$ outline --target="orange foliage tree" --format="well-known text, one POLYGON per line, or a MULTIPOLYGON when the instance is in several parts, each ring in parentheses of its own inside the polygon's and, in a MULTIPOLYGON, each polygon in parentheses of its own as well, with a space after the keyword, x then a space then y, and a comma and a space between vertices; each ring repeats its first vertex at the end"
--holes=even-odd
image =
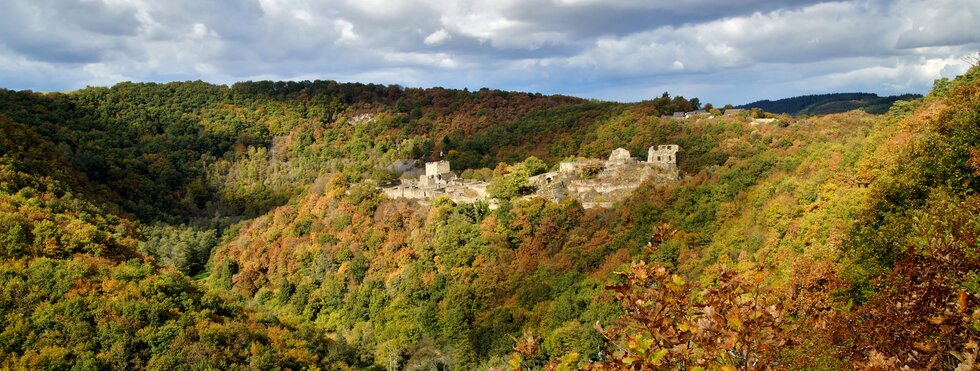
MULTIPOLYGON (((643 260, 631 264, 626 271, 616 273, 624 282, 609 287, 622 307, 623 314, 607 327, 595 323, 595 328, 607 341, 599 361, 580 365, 582 369, 603 370, 699 369, 712 368, 753 370, 770 368, 781 362, 780 351, 793 343, 794 326, 787 320, 783 308, 783 300, 765 285, 766 274, 763 269, 755 269, 747 274, 739 274, 731 270, 721 270, 714 283, 699 291, 698 285, 670 272, 663 265, 647 263, 643 260)), ((529 366, 525 361, 534 359, 537 346, 533 336, 526 334, 516 347, 510 365, 514 369, 529 366)), ((674 232, 668 223, 659 223, 647 251, 652 252, 674 232)), ((569 354, 546 365, 545 369, 567 369, 579 363, 579 354, 569 354)))

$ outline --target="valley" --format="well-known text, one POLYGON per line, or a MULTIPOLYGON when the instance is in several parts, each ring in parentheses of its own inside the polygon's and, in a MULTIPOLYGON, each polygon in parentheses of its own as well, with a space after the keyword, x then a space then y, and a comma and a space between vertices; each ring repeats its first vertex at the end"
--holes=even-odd
POLYGON ((697 99, 665 96, 632 104, 486 89, 477 91, 320 81, 239 83, 229 86, 201 82, 127 83, 60 93, 0 90, 0 282, 0 369, 244 368, 271 369, 534 369, 553 367, 623 369, 636 362, 667 368, 830 368, 967 366, 976 355, 980 266, 976 249, 980 178, 979 72, 976 67, 918 99, 898 100, 880 116, 859 110, 806 117, 745 111, 672 119, 673 113, 699 111, 697 99))

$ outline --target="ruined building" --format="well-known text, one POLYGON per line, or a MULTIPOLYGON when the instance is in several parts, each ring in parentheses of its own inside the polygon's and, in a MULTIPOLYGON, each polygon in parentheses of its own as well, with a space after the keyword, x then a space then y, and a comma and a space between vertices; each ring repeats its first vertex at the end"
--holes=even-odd
MULTIPOLYGON (((557 202, 563 199, 572 198, 579 200, 584 207, 607 207, 627 197, 644 182, 669 183, 680 179, 677 154, 682 149, 674 144, 649 147, 646 161, 632 157, 628 150, 621 148, 613 150, 607 160, 593 159, 579 159, 561 162, 558 170, 530 177, 527 181, 537 189, 536 193, 527 197, 543 197, 557 202)), ((456 202, 472 202, 488 199, 487 189, 490 183, 479 181, 465 181, 452 172, 448 161, 425 163, 425 172, 416 178, 404 179, 400 185, 382 189, 388 197, 413 199, 423 203, 432 199, 445 196, 456 202)))
POLYGON ((679 177, 677 153, 680 149, 676 144, 649 147, 645 162, 631 156, 627 149, 619 148, 614 150, 606 161, 594 159, 580 159, 559 163, 559 170, 531 177, 528 181, 539 190, 534 195, 557 201, 568 198, 578 199, 586 208, 595 207, 606 207, 629 196, 643 182, 652 179, 654 183, 665 183, 677 181, 679 177))
POLYGON ((449 184, 457 179, 456 174, 450 170, 450 162, 443 160, 435 162, 427 162, 425 165, 425 174, 420 177, 419 184, 425 186, 436 186, 449 184))
POLYGON ((649 163, 667 165, 671 165, 676 167, 678 163, 677 158, 677 153, 680 147, 676 145, 659 145, 657 146, 652 146, 648 149, 647 162, 649 163))
POLYGON ((465 181, 459 178, 452 172, 449 161, 425 162, 425 173, 419 176, 418 180, 412 179, 403 180, 399 185, 382 189, 382 192, 390 198, 403 198, 424 201, 438 197, 445 196, 456 202, 472 202, 487 199, 487 189, 490 183, 478 181, 465 181))

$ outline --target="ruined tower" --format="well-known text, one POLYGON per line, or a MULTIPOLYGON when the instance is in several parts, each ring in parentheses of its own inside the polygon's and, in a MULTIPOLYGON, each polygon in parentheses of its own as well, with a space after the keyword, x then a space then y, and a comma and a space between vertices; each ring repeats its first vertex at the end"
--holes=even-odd
POLYGON ((440 161, 434 162, 427 162, 425 165, 425 174, 420 177, 419 181, 420 185, 427 186, 443 185, 456 179, 456 175, 451 171, 449 162, 444 160, 440 161))
POLYGON ((647 163, 676 166, 678 165, 677 154, 679 147, 678 145, 671 144, 665 145, 651 146, 648 151, 648 156, 647 163))

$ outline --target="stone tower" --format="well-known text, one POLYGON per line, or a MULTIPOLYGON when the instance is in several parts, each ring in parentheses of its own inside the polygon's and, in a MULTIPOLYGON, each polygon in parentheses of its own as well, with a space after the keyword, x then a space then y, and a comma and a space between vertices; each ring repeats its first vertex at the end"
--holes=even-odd
POLYGON ((456 175, 450 169, 450 162, 443 160, 442 161, 432 162, 427 162, 425 165, 425 174, 419 177, 419 184, 423 186, 436 186, 448 184, 456 179, 456 175))
POLYGON ((432 162, 428 162, 425 164, 426 176, 436 176, 440 174, 450 172, 450 162, 443 160, 442 161, 432 162))
POLYGON ((680 146, 674 144, 651 146, 648 151, 648 156, 647 163, 676 166, 678 165, 677 154, 680 146))

